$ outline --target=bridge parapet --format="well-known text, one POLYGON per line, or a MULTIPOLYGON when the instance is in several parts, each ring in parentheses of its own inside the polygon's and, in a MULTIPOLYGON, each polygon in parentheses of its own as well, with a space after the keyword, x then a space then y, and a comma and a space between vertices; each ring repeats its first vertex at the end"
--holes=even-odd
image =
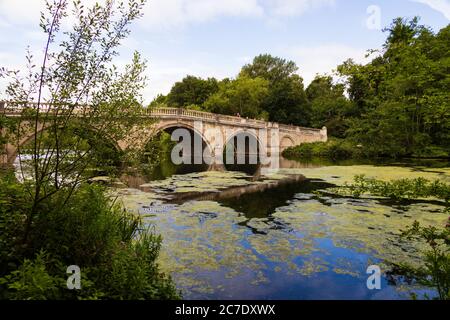
POLYGON ((15 115, 19 115, 25 110, 36 110, 39 106, 39 111, 44 112, 49 112, 59 110, 59 111, 66 110, 72 110, 73 113, 82 112, 86 111, 86 108, 89 108, 89 106, 84 104, 78 104, 74 107, 73 105, 67 104, 59 104, 40 102, 42 103, 28 102, 18 102, 0 101, 0 111, 8 114, 15 115))
MULTIPOLYGON (((234 135, 244 131, 250 131, 250 134, 256 134, 260 135, 271 155, 276 155, 288 147, 313 142, 327 142, 327 128, 317 129, 275 123, 262 120, 251 119, 235 116, 217 114, 196 110, 176 108, 150 108, 145 110, 143 117, 156 119, 155 123, 144 129, 140 128, 135 131, 131 130, 129 137, 115 143, 124 151, 132 144, 144 145, 157 131, 175 127, 195 128, 195 121, 205 122, 198 131, 213 153, 219 155, 223 154, 223 142, 228 141, 234 135), (257 133, 251 132, 254 129, 257 133)), ((50 114, 54 111, 63 111, 57 114, 64 114, 65 110, 80 116, 89 111, 90 105, 78 105, 42 103, 24 102, 25 103, 16 102, 0 101, 0 112, 9 117, 18 117, 22 115, 24 110, 39 110, 50 114)), ((13 163, 17 151, 17 145, 9 144, 0 148, 0 163, 13 163)), ((18 145, 21 145, 33 136, 34 130, 23 134, 18 145)), ((45 130, 45 122, 39 124, 39 130, 45 130)), ((24 118, 24 122, 29 121, 24 118)))
POLYGON ((153 109, 148 109, 148 115, 152 117, 162 117, 160 118, 169 117, 174 117, 192 118, 202 120, 210 120, 217 121, 217 115, 212 113, 204 112, 195 110, 178 108, 155 108, 153 109))
MULTIPOLYGON (((296 139, 295 143, 298 144, 304 140, 309 142, 312 141, 327 141, 327 130, 325 127, 321 129, 308 128, 271 122, 228 115, 224 115, 189 109, 175 108, 148 108, 145 113, 148 117, 164 120, 173 120, 202 121, 210 123, 214 125, 245 128, 260 129, 278 129, 281 133, 306 138, 304 139, 296 139)), ((0 112, 5 113, 9 116, 18 116, 26 109, 35 110, 39 107, 40 112, 46 112, 70 110, 74 115, 84 113, 89 109, 89 105, 83 104, 75 105, 64 104, 42 103, 38 104, 34 102, 20 102, 0 101, 0 112)))
POLYGON ((312 134, 320 133, 323 129, 319 129, 313 128, 302 127, 291 125, 279 124, 279 129, 283 131, 299 133, 312 134))
POLYGON ((276 127, 279 125, 276 123, 268 122, 263 120, 259 120, 227 115, 218 114, 201 111, 187 109, 177 108, 157 108, 155 109, 149 109, 149 114, 153 117, 157 117, 164 118, 177 116, 178 117, 187 118, 205 121, 211 121, 221 123, 237 125, 244 126, 250 126, 262 128, 269 126, 270 127, 276 127))
MULTIPOLYGON (((223 123, 244 126, 249 126, 261 128, 268 127, 277 127, 281 130, 289 132, 306 133, 316 134, 322 130, 320 129, 306 128, 297 126, 280 124, 271 122, 234 116, 211 113, 197 110, 177 108, 168 108, 155 108, 147 110, 147 115, 156 118, 181 118, 223 123)), ((13 103, 6 101, 0 101, 0 110, 6 113, 14 115, 18 115, 25 109, 37 109, 38 105, 36 102, 13 103)), ((87 111, 88 105, 78 105, 74 107, 68 104, 40 103, 39 110, 45 112, 50 112, 52 109, 57 110, 71 109, 72 107, 74 113, 87 111)))

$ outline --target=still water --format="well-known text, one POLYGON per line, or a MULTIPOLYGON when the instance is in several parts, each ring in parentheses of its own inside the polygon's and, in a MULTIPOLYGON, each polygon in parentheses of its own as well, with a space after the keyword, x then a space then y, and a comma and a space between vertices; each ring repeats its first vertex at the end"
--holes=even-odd
MULTIPOLYGON (((399 203, 375 198, 357 199, 335 195, 332 188, 351 182, 354 176, 362 174, 384 180, 421 177, 440 180, 450 183, 450 163, 436 161, 384 163, 369 161, 360 164, 350 161, 334 163, 319 160, 303 162, 280 159, 280 171, 268 176, 260 176, 254 167, 245 167, 240 171, 205 171, 203 166, 193 168, 163 165, 156 168, 156 175, 123 175, 122 184, 111 190, 128 209, 142 215, 148 225, 164 237, 159 262, 161 269, 170 274, 185 299, 408 299, 413 291, 421 298, 425 294, 432 297, 436 292, 390 274, 390 263, 406 262, 417 266, 421 264, 421 253, 427 246, 399 239, 400 230, 409 226, 416 220, 425 225, 444 226, 449 215, 441 213, 444 205, 437 201, 412 201, 399 203), (381 290, 369 290, 367 286, 367 266, 378 265, 382 270, 381 290)), ((16 159, 17 176, 21 178, 20 162, 16 159)), ((22 160, 26 164, 26 156, 22 160)))
POLYGON ((197 172, 173 175, 167 178, 149 182, 133 180, 130 187, 114 190, 126 207, 139 213, 164 238, 159 262, 161 269, 170 273, 185 299, 409 299, 411 292, 433 296, 435 292, 389 274, 389 262, 406 262, 416 265, 421 264, 420 255, 425 246, 400 240, 399 232, 417 220, 425 225, 444 226, 448 217, 442 213, 442 204, 435 201, 421 201, 394 203, 381 199, 357 199, 339 196, 327 191, 331 188, 352 181, 354 175, 361 174, 380 179, 393 179, 422 177, 450 182, 450 167, 448 163, 399 163, 381 164, 329 163, 315 162, 303 163, 282 159, 280 171, 267 177, 255 177, 242 172, 197 172), (369 276, 366 272, 369 265, 379 265, 382 271, 381 290, 369 290, 366 283, 369 276))

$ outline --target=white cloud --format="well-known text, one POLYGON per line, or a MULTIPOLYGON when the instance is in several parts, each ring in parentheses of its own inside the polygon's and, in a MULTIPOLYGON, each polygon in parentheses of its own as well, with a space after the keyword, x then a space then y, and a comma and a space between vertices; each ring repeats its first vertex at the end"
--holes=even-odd
POLYGON ((286 54, 299 66, 299 74, 303 77, 305 86, 306 86, 315 78, 316 74, 329 74, 340 64, 350 58, 351 58, 357 63, 365 63, 369 62, 369 58, 365 58, 366 50, 349 46, 337 44, 326 44, 328 45, 323 45, 311 47, 301 47, 301 46, 293 48, 287 50, 286 54))
POLYGON ((221 16, 261 16, 263 13, 263 8, 259 5, 257 0, 230 0, 226 1, 208 0, 152 0, 146 6, 144 12, 144 18, 140 20, 140 24, 150 29, 166 29, 174 27, 179 27, 191 23, 209 21, 221 16))
MULTIPOLYGON (((225 1, 219 0, 149 0, 144 9, 144 17, 139 20, 139 24, 149 30, 153 30, 158 31, 166 29, 178 28, 193 23, 201 23, 213 20, 222 17, 254 17, 264 19, 270 23, 275 23, 274 20, 287 16, 291 17, 303 14, 307 11, 321 7, 334 5, 335 0, 229 0, 225 1)), ((45 0, 0 0, 0 20, 2 24, 8 23, 18 25, 37 25, 39 21, 41 11, 45 10, 45 0)), ((88 7, 93 4, 96 0, 83 0, 83 4, 88 7)), ((64 26, 72 23, 73 20, 64 19, 64 26)))
POLYGON ((326 6, 331 6, 335 5, 335 0, 268 0, 268 14, 276 16, 297 16, 301 15, 310 10, 315 9, 326 6))
POLYGON ((235 77, 239 71, 239 67, 230 67, 229 65, 223 64, 218 65, 213 62, 208 60, 208 57, 204 56, 203 59, 191 59, 188 57, 176 61, 163 59, 152 59, 148 64, 148 74, 149 80, 143 94, 145 102, 148 103, 159 94, 167 94, 170 90, 175 82, 180 81, 187 75, 192 75, 203 78, 214 77, 218 79, 222 79, 226 77, 235 77))
POLYGON ((45 1, 43 0, 0 0, 0 17, 7 20, 10 24, 32 24, 36 25, 39 23, 40 15, 40 11, 42 11, 44 7, 45 1))
POLYGON ((200 23, 212 20, 216 18, 225 16, 232 17, 252 17, 263 18, 267 21, 272 24, 276 23, 276 20, 287 16, 291 17, 301 15, 310 10, 326 6, 331 6, 335 4, 335 0, 230 0, 226 1, 210 0, 152 0, 146 5, 144 17, 139 23, 149 29, 159 30, 182 26, 192 23, 200 23))
POLYGON ((422 3, 427 5, 433 9, 440 12, 441 13, 449 20, 450 20, 450 2, 447 0, 414 0, 412 1, 422 3))

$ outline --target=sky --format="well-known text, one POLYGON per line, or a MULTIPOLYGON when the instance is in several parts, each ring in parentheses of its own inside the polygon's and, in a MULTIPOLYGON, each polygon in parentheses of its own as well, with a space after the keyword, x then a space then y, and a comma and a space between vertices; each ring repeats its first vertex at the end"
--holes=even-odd
MULTIPOLYGON (((149 64, 146 73, 149 80, 143 93, 144 101, 148 104, 158 93, 167 94, 174 83, 187 75, 222 78, 236 76, 244 64, 251 62, 256 55, 266 53, 294 61, 300 67, 298 72, 303 78, 306 87, 317 74, 329 73, 349 57, 360 63, 368 62, 364 55, 368 49, 380 49, 387 35, 380 30, 397 17, 421 16, 421 23, 437 31, 448 24, 450 19, 450 0, 252 0, 149 0, 144 10, 144 16, 131 27, 131 35, 125 40, 115 61, 118 66, 123 66, 131 60, 132 53, 137 49, 149 64)), ((45 43, 45 36, 39 27, 40 12, 44 7, 44 0, 0 0, 0 67, 19 69, 25 65, 25 53, 27 46, 37 58, 42 54, 45 43)), ((5 80, 0 82, 0 99, 4 96, 5 80)), ((95 0, 81 0, 90 3, 95 0)))

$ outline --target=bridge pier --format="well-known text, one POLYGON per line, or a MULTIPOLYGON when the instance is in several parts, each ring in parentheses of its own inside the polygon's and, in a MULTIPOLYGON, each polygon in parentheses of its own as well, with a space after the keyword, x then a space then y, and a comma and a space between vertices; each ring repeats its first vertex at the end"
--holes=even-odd
POLYGON ((226 171, 226 169, 224 165, 225 164, 219 164, 215 163, 210 165, 209 164, 208 171, 217 171, 221 172, 226 171))
POLYGON ((4 166, 8 164, 8 158, 7 154, 2 154, 4 153, 0 154, 0 166, 4 166))
POLYGON ((17 148, 13 145, 9 143, 6 144, 5 144, 1 147, 0 156, 0 164, 6 165, 10 165, 14 162, 17 150, 17 148))
MULTIPOLYGON (((0 165, 7 165, 8 163, 8 157, 9 159, 8 152, 8 145, 6 144, 0 144, 0 165)), ((0 135, 0 140, 2 137, 2 135, 0 135)))

